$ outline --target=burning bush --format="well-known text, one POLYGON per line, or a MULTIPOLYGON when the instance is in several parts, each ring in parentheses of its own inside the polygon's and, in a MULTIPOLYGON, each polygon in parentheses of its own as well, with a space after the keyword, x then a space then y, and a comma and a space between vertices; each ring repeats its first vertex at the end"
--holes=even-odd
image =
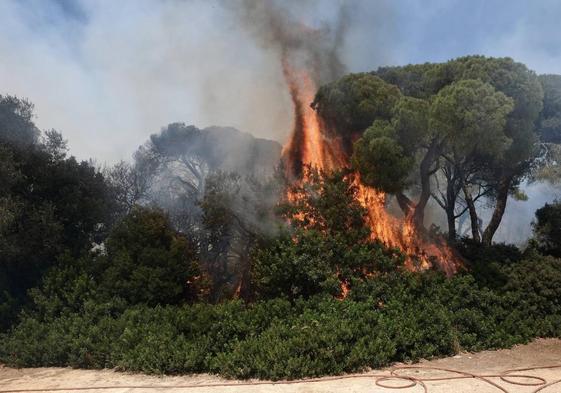
POLYGON ((289 190, 288 200, 281 208, 282 216, 291 223, 292 229, 271 242, 268 247, 257 251, 253 260, 253 281, 259 296, 270 297, 284 296, 293 299, 301 296, 305 297, 324 292, 343 298, 350 289, 350 282, 397 269, 403 264, 403 258, 397 251, 389 250, 380 242, 372 239, 370 229, 367 223, 367 211, 358 201, 358 189, 342 171, 327 174, 308 168, 305 173, 308 182, 294 186, 289 190))

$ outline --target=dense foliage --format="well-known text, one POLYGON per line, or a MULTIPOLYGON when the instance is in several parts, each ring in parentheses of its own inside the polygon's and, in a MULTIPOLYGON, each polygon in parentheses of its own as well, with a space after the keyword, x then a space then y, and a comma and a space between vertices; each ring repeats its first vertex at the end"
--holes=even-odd
POLYGON ((538 132, 539 131, 540 137, 543 142, 556 143, 561 143, 561 75, 540 75, 540 80, 544 90, 544 108, 540 115, 538 132))
POLYGON ((441 206, 447 217, 449 239, 456 240, 457 219, 464 214, 469 214, 473 239, 490 245, 504 214, 509 194, 516 194, 521 180, 530 175, 532 166, 538 162, 543 162, 539 140, 551 142, 555 140, 559 107, 558 103, 559 81, 555 76, 538 76, 524 65, 507 58, 488 58, 481 56, 468 56, 440 63, 381 68, 375 72, 348 75, 320 88, 312 106, 348 145, 360 135, 353 148, 353 164, 367 184, 395 195, 404 214, 411 216, 418 231, 425 228, 425 209, 431 199, 441 206), (493 206, 492 216, 485 228, 481 228, 481 209, 493 206))
POLYGON ((284 218, 291 220, 292 231, 284 231, 274 239, 255 251, 252 266, 252 276, 255 294, 260 297, 268 298, 283 297, 293 300, 300 297, 308 298, 313 295, 324 293, 339 296, 370 275, 381 274, 397 270, 401 265, 403 258, 397 251, 389 250, 379 242, 371 239, 370 229, 365 222, 366 211, 356 199, 357 188, 343 172, 323 173, 307 168, 307 183, 291 188, 292 201, 279 206, 284 218))
POLYGON ((0 359, 10 365, 29 366, 67 366, 91 368, 116 367, 122 369, 155 373, 180 373, 213 372, 227 377, 292 378, 342 373, 383 366, 395 361, 414 360, 452 354, 460 350, 476 350, 505 347, 526 342, 534 337, 559 337, 561 333, 561 307, 557 301, 561 296, 561 263, 552 257, 533 257, 498 268, 505 279, 504 284, 492 289, 482 286, 470 274, 461 274, 451 279, 435 273, 415 274, 393 274, 367 280, 353 289, 350 297, 343 301, 324 295, 293 301, 274 299, 246 305, 238 301, 216 305, 200 304, 185 306, 132 307, 121 313, 111 313, 111 304, 86 304, 80 312, 63 313, 53 318, 27 314, 10 334, 1 338, 0 359))
POLYGON ((2 186, 0 193, 0 297, 3 301, 0 307, 0 328, 6 327, 26 300, 26 292, 37 285, 46 271, 56 264, 57 258, 64 252, 76 256, 88 248, 103 235, 107 228, 111 203, 107 196, 107 188, 102 176, 87 162, 79 162, 73 157, 67 157, 65 142, 60 134, 51 130, 41 135, 33 123, 33 107, 29 102, 10 96, 0 97, 0 179, 2 186))

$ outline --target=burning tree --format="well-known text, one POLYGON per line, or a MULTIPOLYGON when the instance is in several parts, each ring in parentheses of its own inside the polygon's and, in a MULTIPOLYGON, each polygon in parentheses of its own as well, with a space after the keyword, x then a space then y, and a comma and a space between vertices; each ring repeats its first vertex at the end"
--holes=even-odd
POLYGON ((475 56, 457 59, 444 64, 429 64, 381 69, 374 73, 350 75, 320 88, 313 104, 319 114, 348 148, 359 138, 355 145, 355 166, 364 181, 380 190, 394 195, 412 229, 418 233, 424 232, 424 210, 432 197, 447 212, 450 238, 455 238, 455 222, 458 217, 469 211, 472 223, 474 239, 490 244, 504 213, 508 196, 516 193, 521 180, 527 176, 538 151, 535 125, 542 106, 543 92, 537 76, 523 65, 510 59, 497 59, 475 56), (479 215, 482 197, 494 208, 486 229, 481 230, 479 215), (386 110, 371 110, 377 104, 386 110), (368 88, 377 85, 377 89, 368 88))
MULTIPOLYGON (((388 85, 379 78, 362 74, 343 78, 343 82, 335 82, 335 86, 343 86, 343 91, 328 92, 325 87, 320 89, 314 99, 315 86, 305 71, 298 71, 285 67, 285 74, 293 99, 295 118, 294 128, 290 139, 283 149, 283 158, 287 172, 287 177, 297 183, 303 184, 310 180, 302 168, 307 165, 325 171, 332 171, 351 167, 352 140, 360 135, 360 128, 377 116, 390 117, 392 110, 399 98, 399 90, 394 86, 388 85), (334 112, 327 112, 322 101, 325 94, 331 102, 334 112), (347 124, 352 131, 348 133, 341 132, 342 124, 347 124), (351 96, 350 103, 340 106, 347 94, 351 96), (379 107, 375 106, 377 102, 381 103, 379 107), (305 102, 312 103, 309 107, 305 102)), ((408 257, 407 264, 411 268, 427 268, 435 263, 450 275, 455 271, 457 257, 441 240, 438 245, 422 237, 411 221, 403 222, 386 212, 386 196, 384 191, 375 189, 364 184, 358 172, 350 171, 347 175, 349 180, 357 187, 357 198, 367 210, 367 221, 371 231, 371 238, 379 240, 391 247, 396 247, 404 251, 408 257)), ((289 198, 293 197, 289 190, 289 198)))
POLYGON ((403 97, 394 108, 394 115, 390 121, 376 120, 356 143, 355 148, 354 163, 369 185, 396 195, 406 217, 411 219, 418 230, 424 227, 424 212, 431 195, 446 212, 449 224, 449 237, 453 240, 455 236, 456 200, 460 191, 476 172, 479 166, 486 165, 481 157, 500 154, 511 143, 503 131, 507 115, 513 108, 512 101, 489 85, 477 80, 464 80, 443 88, 431 103, 415 98, 403 97), (430 180, 441 170, 446 177, 446 193, 435 193, 430 180), (415 204, 404 192, 416 180, 419 185, 419 197, 415 204))

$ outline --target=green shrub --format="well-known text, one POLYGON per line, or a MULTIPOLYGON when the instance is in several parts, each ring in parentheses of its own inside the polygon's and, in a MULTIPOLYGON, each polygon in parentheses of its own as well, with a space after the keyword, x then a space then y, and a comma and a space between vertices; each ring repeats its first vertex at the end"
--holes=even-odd
POLYGON ((67 252, 60 255, 55 266, 45 273, 40 286, 29 291, 34 317, 44 321, 49 321, 65 315, 80 313, 87 313, 87 308, 98 308, 108 315, 120 315, 128 307, 140 304, 154 306, 162 304, 176 304, 196 300, 199 295, 201 277, 193 244, 184 236, 173 230, 167 217, 159 210, 136 208, 113 228, 107 240, 105 250, 85 253, 79 259, 67 252))
POLYGON ((488 246, 465 237, 458 245, 458 250, 466 260, 466 267, 469 271, 476 279, 480 285, 492 287, 499 287, 505 284, 506 278, 503 273, 502 266, 518 262, 524 257, 521 252, 516 246, 512 245, 498 243, 488 246))
POLYGON ((100 290, 114 296, 119 296, 131 304, 141 303, 150 305, 165 304, 175 304, 196 298, 197 294, 193 284, 187 285, 200 273, 196 257, 196 246, 188 239, 174 230, 167 216, 160 210, 137 207, 113 228, 106 242, 107 256, 97 258, 95 262, 100 265, 98 269, 102 273, 99 282, 100 290))
POLYGON ((215 305, 207 304, 123 307, 120 303, 84 301, 80 308, 45 316, 49 311, 23 313, 20 323, 0 338, 0 360, 8 365, 29 366, 67 366, 91 368, 116 367, 123 370, 178 374, 208 372, 239 378, 289 379, 359 371, 369 367, 382 367, 396 361, 409 361, 453 354, 459 350, 477 350, 508 347, 538 337, 561 337, 561 260, 534 255, 518 262, 497 266, 505 280, 502 285, 483 286, 470 274, 462 273, 448 279, 439 273, 389 273, 355 281, 349 297, 342 301, 325 294, 306 298, 274 299, 247 304, 237 300, 215 305))

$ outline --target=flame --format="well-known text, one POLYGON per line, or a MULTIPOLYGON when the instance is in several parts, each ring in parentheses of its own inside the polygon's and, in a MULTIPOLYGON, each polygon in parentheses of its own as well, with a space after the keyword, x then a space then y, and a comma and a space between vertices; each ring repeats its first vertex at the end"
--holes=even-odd
POLYGON ((308 73, 294 69, 287 60, 283 59, 282 66, 285 79, 288 85, 294 108, 294 120, 293 131, 287 144, 283 147, 282 155, 289 178, 293 180, 300 179, 303 174, 303 167, 307 165, 322 170, 328 171, 346 167, 347 163, 338 140, 328 140, 322 132, 321 120, 309 104, 313 101, 316 89, 316 85, 308 73))
POLYGON ((341 278, 339 278, 340 282, 340 295, 337 296, 337 299, 342 300, 344 300, 348 295, 351 289, 349 283, 345 280, 341 278))
POLYGON ((385 209, 386 197, 385 193, 376 190, 361 183, 358 174, 354 174, 353 184, 358 187, 358 199, 361 204, 366 207, 368 213, 367 220, 370 227, 373 239, 378 239, 390 247, 399 248, 406 256, 405 266, 410 270, 426 270, 435 264, 443 270, 449 276, 455 273, 459 264, 459 259, 443 238, 437 238, 425 239, 416 231, 411 217, 400 219, 392 215, 385 209))
POLYGON ((241 297, 241 292, 242 284, 243 280, 241 279, 240 279, 238 284, 237 284, 236 288, 234 292, 233 298, 236 299, 240 299, 241 297))
MULTIPOLYGON (((327 136, 319 116, 308 104, 312 102, 317 88, 309 73, 293 68, 285 58, 282 62, 284 76, 287 83, 294 107, 294 121, 292 134, 281 152, 289 180, 303 182, 307 181, 303 167, 307 165, 325 171, 329 171, 349 167, 349 158, 342 146, 340 139, 327 136)), ((411 270, 425 270, 436 264, 448 275, 454 274, 459 264, 459 259, 443 239, 425 239, 415 229, 411 217, 400 219, 390 214, 386 209, 386 194, 361 183, 359 174, 352 174, 352 181, 358 190, 358 200, 367 210, 367 222, 371 229, 372 237, 391 247, 400 249, 406 256, 405 267, 411 270)), ((344 299, 350 290, 348 283, 341 280, 341 292, 344 299)), ((288 199, 296 198, 289 194, 288 199)))

